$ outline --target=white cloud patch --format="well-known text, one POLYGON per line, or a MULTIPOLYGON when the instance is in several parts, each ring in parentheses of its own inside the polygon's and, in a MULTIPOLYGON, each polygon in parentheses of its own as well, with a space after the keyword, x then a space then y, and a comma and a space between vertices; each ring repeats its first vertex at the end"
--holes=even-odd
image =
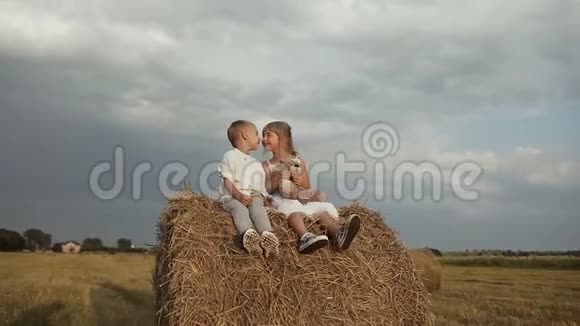
POLYGON ((562 154, 545 152, 540 148, 519 146, 507 153, 503 154, 492 151, 469 151, 459 152, 443 151, 431 153, 430 160, 436 163, 444 169, 448 170, 461 162, 474 162, 483 169, 486 174, 508 174, 519 177, 528 182, 533 184, 551 186, 559 186, 580 185, 580 161, 569 158, 562 154))
POLYGON ((580 185, 580 162, 552 155, 534 147, 517 147, 502 163, 502 168, 505 172, 512 173, 526 179, 530 183, 539 185, 554 186, 580 185))
POLYGON ((66 10, 48 10, 39 8, 19 2, 15 3, 9 2, 3 4, 0 13, 0 49, 9 51, 16 55, 27 55, 38 59, 49 60, 53 58, 74 60, 78 58, 103 60, 112 64, 127 65, 135 65, 142 64, 174 48, 176 44, 176 40, 164 30, 152 25, 136 25, 112 21, 100 16, 86 17, 73 16, 66 10))

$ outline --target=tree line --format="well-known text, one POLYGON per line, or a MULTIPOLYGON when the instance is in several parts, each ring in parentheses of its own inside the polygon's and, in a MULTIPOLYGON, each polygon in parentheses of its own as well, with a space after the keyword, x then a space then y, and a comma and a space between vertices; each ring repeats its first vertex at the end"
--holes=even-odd
POLYGON ((513 250, 509 249, 505 250, 481 249, 483 250, 476 250, 454 251, 446 252, 442 255, 447 256, 493 256, 516 257, 541 256, 569 256, 580 257, 580 250, 568 250, 554 251, 524 250, 513 250))
MULTIPOLYGON (((0 251, 8 252, 13 251, 21 251, 25 250, 34 251, 43 250, 41 251, 51 250, 55 252, 62 252, 62 245, 65 243, 58 243, 52 244, 52 236, 39 229, 30 229, 20 234, 16 231, 0 228, 0 251)), ((87 238, 82 241, 80 250, 85 252, 96 251, 123 252, 145 252, 146 249, 134 247, 130 239, 122 238, 118 239, 116 247, 108 247, 104 245, 101 239, 97 238, 87 238)))

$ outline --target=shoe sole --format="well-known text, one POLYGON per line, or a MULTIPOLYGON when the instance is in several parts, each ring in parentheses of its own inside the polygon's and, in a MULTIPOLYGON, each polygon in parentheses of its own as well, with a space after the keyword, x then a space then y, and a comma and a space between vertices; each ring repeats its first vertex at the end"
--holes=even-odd
POLYGON ((275 254, 273 255, 276 256, 279 254, 279 240, 273 235, 271 236, 263 236, 262 235, 260 244, 263 249, 264 257, 269 258, 271 254, 275 254))
POLYGON ((347 235, 344 242, 340 248, 338 249, 342 250, 345 250, 349 248, 352 242, 360 229, 360 217, 354 215, 350 221, 347 235))
POLYGON ((313 252, 324 247, 328 246, 329 242, 327 239, 323 239, 313 243, 309 246, 305 248, 300 251, 299 249, 299 253, 301 254, 308 254, 313 252))
POLYGON ((242 240, 242 244, 244 248, 249 254, 254 255, 258 255, 262 254, 262 249, 260 245, 261 239, 258 233, 257 232, 255 233, 250 234, 252 235, 245 236, 242 240))

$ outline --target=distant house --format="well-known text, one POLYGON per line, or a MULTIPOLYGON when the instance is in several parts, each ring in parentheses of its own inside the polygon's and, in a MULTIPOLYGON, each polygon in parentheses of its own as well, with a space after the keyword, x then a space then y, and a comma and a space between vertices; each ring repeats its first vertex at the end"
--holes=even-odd
POLYGON ((61 244, 62 252, 65 253, 79 253, 81 249, 81 245, 75 241, 68 241, 61 244))

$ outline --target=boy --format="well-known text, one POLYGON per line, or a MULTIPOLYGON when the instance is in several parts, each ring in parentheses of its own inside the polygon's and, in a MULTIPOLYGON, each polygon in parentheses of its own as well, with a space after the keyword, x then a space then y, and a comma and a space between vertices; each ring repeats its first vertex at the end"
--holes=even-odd
POLYGON ((261 141, 255 125, 249 121, 237 120, 232 123, 227 131, 228 139, 234 148, 225 153, 222 161, 218 166, 218 172, 222 182, 219 189, 220 195, 219 201, 225 211, 231 215, 238 233, 242 238, 242 246, 251 254, 259 254, 263 252, 265 257, 269 257, 271 253, 277 255, 279 250, 279 242, 272 229, 265 207, 264 202, 268 195, 265 188, 265 173, 260 162, 248 154, 252 151, 257 150, 261 141))

